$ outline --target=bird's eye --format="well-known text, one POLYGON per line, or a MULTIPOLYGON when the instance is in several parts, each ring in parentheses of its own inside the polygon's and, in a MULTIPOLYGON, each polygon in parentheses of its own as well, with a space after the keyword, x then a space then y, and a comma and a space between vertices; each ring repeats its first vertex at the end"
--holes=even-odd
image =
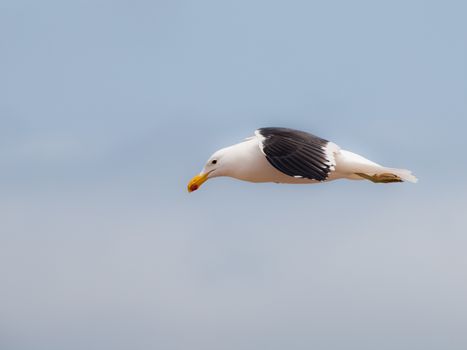
POLYGON ((211 164, 216 164, 217 162, 217 160, 213 160, 212 159, 211 164))

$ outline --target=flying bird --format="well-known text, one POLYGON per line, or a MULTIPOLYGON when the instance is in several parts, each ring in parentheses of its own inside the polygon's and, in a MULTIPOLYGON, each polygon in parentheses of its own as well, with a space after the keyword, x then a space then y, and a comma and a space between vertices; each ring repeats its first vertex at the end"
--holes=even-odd
POLYGON ((257 129, 254 135, 237 144, 216 151, 208 160, 200 174, 194 176, 188 185, 188 191, 192 192, 196 190, 207 180, 215 177, 226 176, 255 183, 266 182, 300 184, 325 182, 338 179, 367 180, 377 183, 417 182, 417 178, 408 170, 385 167, 369 160, 355 153, 342 149, 334 143, 307 132, 287 128, 271 127, 257 129))

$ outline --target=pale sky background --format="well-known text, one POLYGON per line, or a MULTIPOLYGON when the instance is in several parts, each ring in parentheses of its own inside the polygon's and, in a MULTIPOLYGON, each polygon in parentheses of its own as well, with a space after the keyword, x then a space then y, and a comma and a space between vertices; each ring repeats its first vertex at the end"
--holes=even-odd
POLYGON ((211 350, 341 350, 467 350, 467 50, 466 1, 45 1, 0 0, 0 349, 5 350, 100 350, 104 349, 211 350), (340 181, 321 185, 257 185, 226 179, 212 180, 194 194, 186 193, 186 182, 199 171, 212 152, 251 135, 254 129, 265 126, 285 126, 307 130, 388 166, 409 168, 421 179, 418 184, 377 185, 367 182, 340 181))

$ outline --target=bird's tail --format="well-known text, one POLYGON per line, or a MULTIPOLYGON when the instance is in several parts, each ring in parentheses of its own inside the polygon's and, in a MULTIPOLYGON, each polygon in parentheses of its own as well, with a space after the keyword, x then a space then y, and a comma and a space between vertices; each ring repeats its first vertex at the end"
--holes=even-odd
POLYGON ((343 174, 346 174, 345 178, 354 179, 366 179, 376 183, 382 183, 403 182, 405 181, 414 183, 418 181, 416 177, 408 170, 384 167, 361 156, 352 152, 344 150, 341 150, 336 156, 337 163, 336 170, 343 174))

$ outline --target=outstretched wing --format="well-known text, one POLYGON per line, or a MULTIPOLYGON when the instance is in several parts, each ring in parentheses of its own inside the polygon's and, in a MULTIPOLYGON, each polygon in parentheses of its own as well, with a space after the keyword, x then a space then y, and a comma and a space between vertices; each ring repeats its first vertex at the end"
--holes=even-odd
POLYGON ((333 143, 309 133, 297 130, 285 128, 268 127, 256 130, 255 133, 260 140, 260 147, 270 164, 283 173, 293 177, 304 178, 320 181, 325 181, 330 172, 334 170, 335 164, 334 153, 338 151, 339 147, 333 143))

